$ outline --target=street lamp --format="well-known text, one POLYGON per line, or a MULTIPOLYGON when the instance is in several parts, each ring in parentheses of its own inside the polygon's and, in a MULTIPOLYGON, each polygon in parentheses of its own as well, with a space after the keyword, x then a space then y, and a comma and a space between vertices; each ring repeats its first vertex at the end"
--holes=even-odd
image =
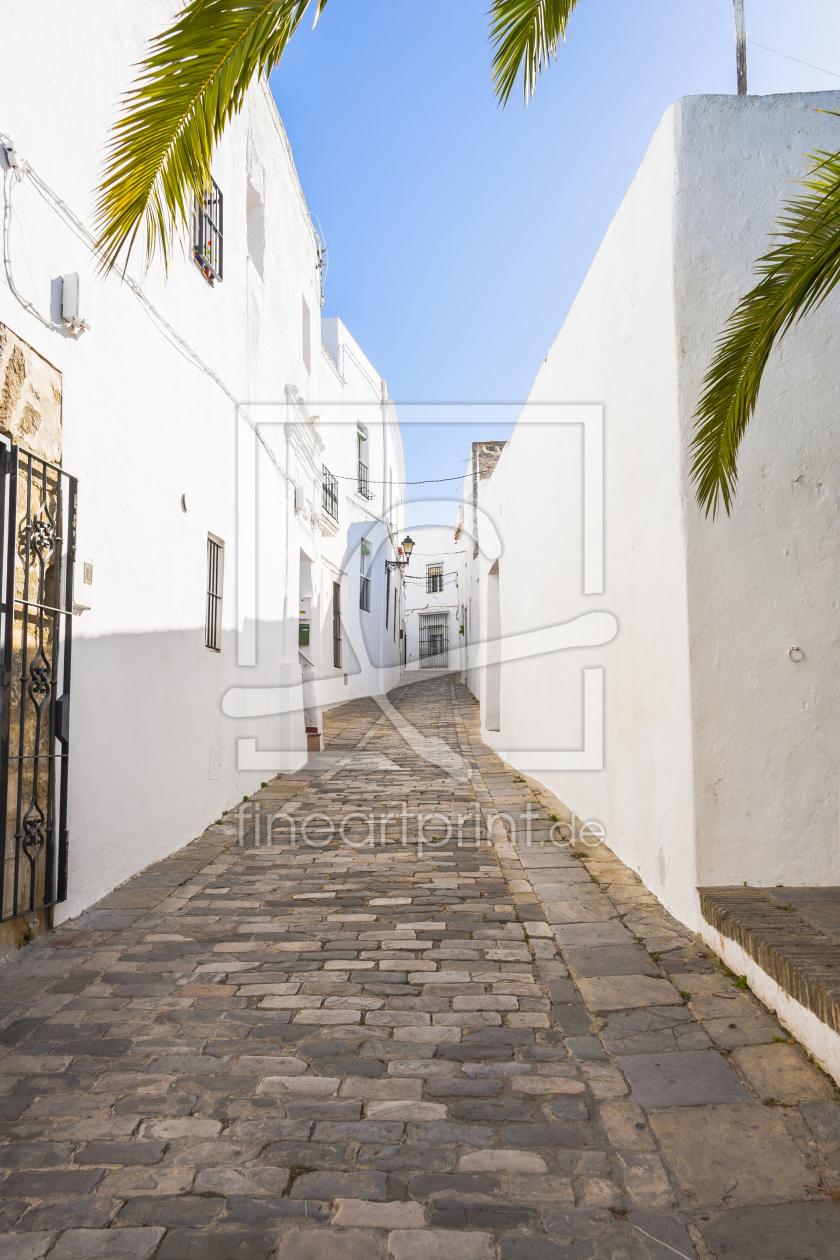
POLYGON ((408 565, 415 543, 407 534, 401 545, 397 546, 398 557, 405 557, 392 560, 386 560, 386 569, 394 571, 398 570, 402 571, 408 565))

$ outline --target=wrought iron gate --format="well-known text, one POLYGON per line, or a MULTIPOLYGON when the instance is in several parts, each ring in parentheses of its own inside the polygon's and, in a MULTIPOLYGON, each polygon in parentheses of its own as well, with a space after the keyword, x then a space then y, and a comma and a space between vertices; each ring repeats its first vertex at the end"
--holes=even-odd
POLYGON ((429 614, 420 616, 420 648, 421 668, 447 668, 449 663, 448 654, 448 614, 429 614))
POLYGON ((67 808, 71 639, 77 481, 60 468, 0 437, 0 649, 3 653, 0 680, 0 816, 3 822, 3 849, 0 867, 0 921, 47 908, 66 899, 68 851, 67 808))

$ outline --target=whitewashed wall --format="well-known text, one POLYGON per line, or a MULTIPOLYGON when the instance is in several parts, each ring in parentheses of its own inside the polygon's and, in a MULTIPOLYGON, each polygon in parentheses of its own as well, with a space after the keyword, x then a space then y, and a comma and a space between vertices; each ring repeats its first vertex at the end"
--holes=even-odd
MULTIPOLYGON (((58 319, 57 276, 78 271, 92 326, 77 339, 37 322, 0 282, 0 320, 60 369, 63 379, 63 466, 79 478, 78 556, 93 564, 94 581, 83 590, 90 610, 74 620, 70 782, 70 896, 55 919, 73 914, 146 865, 182 846, 275 769, 301 763, 305 755, 298 647, 300 553, 308 547, 320 564, 320 504, 310 476, 307 507, 296 512, 293 483, 304 479, 319 451, 304 452, 324 395, 335 403, 357 391, 321 354, 317 242, 280 118, 265 84, 256 84, 220 145, 212 169, 224 195, 224 281, 211 289, 189 258, 177 251, 166 279, 157 265, 143 282, 158 319, 115 276, 101 277, 87 242, 26 179, 14 187, 10 250, 15 285, 50 319, 58 319), (209 652, 203 642, 208 531, 226 541, 222 651, 209 652), (246 207, 257 191, 264 205, 248 226, 246 207), (183 338, 209 369, 198 370, 176 338, 183 338), (210 779, 211 751, 221 750, 221 778, 210 779), (304 301, 309 312, 309 366, 305 359, 304 301), (242 416, 210 371, 245 405, 242 416)), ((37 5, 11 0, 3 16, 4 72, 0 82, 0 126, 48 185, 90 227, 101 154, 120 98, 147 41, 180 6, 148 0, 118 10, 103 0, 90 0, 84 16, 56 0, 37 5)), ((404 479, 396 416, 383 417, 378 376, 365 393, 391 442, 395 472, 404 479)), ((381 689, 380 671, 370 669, 354 686, 381 689)), ((315 585, 327 584, 318 566, 315 585)), ((347 548, 345 535, 332 562, 347 548)))
POLYGON ((816 111, 840 105, 840 93, 761 98, 705 97, 683 99, 668 110, 536 380, 527 407, 481 498, 503 539, 499 567, 502 634, 564 622, 587 611, 606 610, 618 616, 619 634, 605 647, 574 649, 506 664, 502 669, 500 731, 486 731, 488 741, 545 781, 581 818, 601 821, 609 844, 681 920, 699 924, 698 884, 831 884, 840 878, 837 614, 840 469, 835 430, 838 312, 835 298, 791 334, 768 368, 758 409, 742 448, 738 496, 731 519, 705 520, 694 502, 687 451, 701 382, 723 322, 750 280, 753 260, 766 249, 776 213, 805 170, 805 151, 836 147, 836 120, 816 111), (603 595, 582 595, 581 429, 553 424, 551 402, 605 404, 606 583, 603 595), (582 745, 582 671, 587 666, 605 669, 603 770, 535 770, 535 750, 577 749, 582 745), (792 645, 806 653, 799 665, 788 657, 792 645))

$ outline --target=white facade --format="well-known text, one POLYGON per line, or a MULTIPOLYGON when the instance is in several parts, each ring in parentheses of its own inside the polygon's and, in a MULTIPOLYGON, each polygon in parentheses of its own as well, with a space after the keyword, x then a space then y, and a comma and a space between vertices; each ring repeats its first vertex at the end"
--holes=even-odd
POLYGON ((69 808, 70 850, 69 899, 56 909, 56 922, 81 910, 133 873, 183 845, 275 771, 301 764, 307 752, 306 726, 320 730, 319 708, 350 696, 384 690, 399 678, 399 648, 364 622, 384 612, 385 558, 401 522, 403 460, 398 421, 383 381, 338 321, 321 321, 320 252, 281 120, 265 83, 254 84, 219 146, 212 173, 224 196, 224 279, 211 287, 191 258, 176 251, 167 279, 157 267, 143 279, 133 259, 128 282, 98 274, 88 230, 106 135, 147 41, 167 23, 178 6, 143 0, 118 15, 102 0, 87 6, 85 19, 57 0, 36 6, 13 0, 5 12, 0 129, 44 184, 4 168, 5 194, 12 199, 7 262, 17 290, 53 326, 47 327, 0 282, 0 323, 61 372, 61 464, 79 479, 77 561, 91 564, 93 580, 77 598, 90 609, 74 619, 69 808), (208 535, 225 544, 221 650, 205 647, 208 535), (61 321, 61 275, 77 272, 90 327, 76 337, 61 321), (374 543, 370 615, 359 610, 359 548, 363 536, 374 543), (343 638, 340 666, 333 663, 333 583, 341 583, 343 638), (370 450, 370 498, 357 492, 358 426, 370 450), (337 522, 323 507, 323 465, 339 479, 337 522))
MULTIPOLYGON (((767 368, 757 411, 741 449, 738 496, 730 519, 706 520, 697 508, 689 476, 693 415, 716 340, 766 245, 782 200, 794 194, 809 151, 836 148, 836 120, 819 111, 838 108, 840 94, 828 93, 764 98, 702 97, 681 100, 668 110, 533 386, 529 402, 491 477, 481 482, 478 502, 499 542, 468 563, 475 640, 505 641, 595 612, 618 620, 610 642, 502 657, 482 645, 469 681, 482 702, 485 738, 517 767, 543 780, 580 819, 601 822, 609 845, 682 922, 701 929, 698 885, 836 884, 840 878, 837 591, 840 587, 840 468, 835 431, 837 347, 840 325, 836 295, 789 334, 767 368), (583 423, 566 423, 565 403, 603 405, 604 590, 586 592, 583 484, 583 423), (584 732, 584 672, 603 692, 602 746, 598 704, 584 732), (597 765, 586 767, 587 747, 598 755, 597 765), (558 768, 558 750, 565 750, 569 769, 558 768)), ((471 512, 467 477, 465 522, 471 512)))
POLYGON ((460 627, 459 614, 459 566, 461 553, 452 528, 436 526, 412 530, 415 544, 410 563, 405 571, 405 669, 411 671, 430 669, 457 669, 459 665, 460 627))

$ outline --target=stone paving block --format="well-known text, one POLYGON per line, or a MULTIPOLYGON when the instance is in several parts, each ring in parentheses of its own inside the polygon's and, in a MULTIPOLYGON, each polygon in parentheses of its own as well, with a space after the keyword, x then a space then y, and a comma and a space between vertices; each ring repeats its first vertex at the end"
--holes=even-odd
POLYGON ((834 1260, 840 1252, 838 1245, 838 1208, 835 1203, 824 1201, 807 1203, 796 1202, 740 1208, 717 1215, 711 1222, 698 1221, 698 1230, 715 1256, 722 1260, 834 1260))
POLYGON ((60 1195, 80 1195, 91 1193, 103 1176, 105 1170, 101 1167, 92 1169, 68 1170, 58 1169, 41 1171, 32 1169, 11 1172, 0 1185, 0 1198, 49 1198, 60 1195))
POLYGON ((563 948, 563 958, 573 975, 577 978, 618 976, 623 975, 637 975, 658 976, 659 971, 645 949, 636 944, 604 944, 581 946, 567 946, 563 948))
POLYGON ((221 1132, 222 1126, 221 1122, 209 1119, 189 1117, 147 1121, 142 1130, 142 1136, 167 1141, 177 1140, 181 1138, 198 1138, 215 1137, 221 1132))
POLYGON ((286 1222, 289 1218, 301 1218, 314 1222, 325 1222, 329 1220, 329 1210, 327 1205, 309 1200, 293 1200, 286 1198, 257 1198, 234 1196, 229 1199, 223 1218, 223 1224, 233 1226, 240 1225, 256 1229, 279 1225, 286 1222))
POLYGON ((422 1202, 456 1198, 462 1196, 472 1199, 486 1198, 493 1195, 499 1188, 499 1182, 497 1178, 488 1175, 457 1173, 420 1173, 410 1178, 408 1189, 411 1198, 422 1202))
POLYGON ((576 1176, 573 1181, 573 1186, 575 1202, 578 1207, 605 1207, 616 1210, 623 1210, 627 1207, 624 1197, 618 1186, 608 1178, 595 1176, 576 1176))
POLYGON ((68 1230, 63 1233, 50 1254, 52 1260, 96 1260, 101 1257, 105 1260, 151 1260, 164 1236, 164 1229, 157 1227, 128 1228, 93 1230, 86 1229, 68 1230))
POLYGON ((639 1207, 661 1208, 675 1206, 675 1200, 668 1177, 658 1156, 654 1153, 635 1150, 617 1152, 617 1157, 621 1179, 630 1202, 639 1207))
POLYGON ((442 1077, 450 1077, 458 1073, 458 1066, 451 1061, 435 1059, 394 1059, 389 1062, 387 1070, 389 1075, 401 1077, 417 1077, 425 1079, 430 1079, 442 1077))
POLYGON ((456 1043, 461 1041, 461 1027, 453 1027, 413 1025, 406 1027, 398 1027, 394 1029, 394 1040, 418 1043, 456 1043))
POLYGON ((167 1233, 155 1260, 267 1260, 274 1250, 275 1232, 262 1232, 217 1226, 211 1231, 203 1229, 176 1228, 167 1233))
POLYGON ((591 1011, 598 1012, 663 1005, 678 1005, 683 1000, 676 988, 664 979, 657 979, 644 975, 620 975, 615 977, 579 978, 577 984, 584 1001, 591 1011))
POLYGON ((437 1230, 396 1231, 388 1236, 388 1255, 391 1260, 494 1260, 495 1250, 491 1234, 477 1231, 437 1230))
POLYGON ((312 1199, 328 1201, 341 1197, 382 1201, 387 1199, 387 1179, 384 1173, 374 1171, 352 1172, 324 1171, 322 1172, 306 1172, 297 1177, 290 1190, 291 1197, 297 1199, 312 1199))
POLYGON ((732 1049, 739 1046, 766 1044, 779 1034, 779 1026, 775 1019, 759 1010, 739 1011, 725 1017, 712 1019, 706 1018, 701 1021, 702 1028, 714 1044, 721 1049, 732 1049))
POLYGON ((401 1202, 379 1203, 361 1199, 351 1199, 337 1198, 334 1204, 336 1210, 332 1223, 336 1226, 357 1227, 395 1230, 422 1228, 425 1224, 425 1212, 418 1202, 401 1202))
POLYGON ((762 1099, 771 1099, 780 1103, 794 1105, 803 1100, 836 1098, 836 1087, 808 1059, 801 1047, 784 1044, 765 1045, 744 1047, 734 1050, 732 1057, 762 1099))
POLYGON ((275 1076, 289 1077, 295 1075, 301 1075, 307 1071, 307 1065, 304 1060, 294 1057, 255 1055, 241 1055, 230 1067, 231 1075, 239 1075, 264 1077, 275 1076))
POLYGON ((648 1151, 655 1151, 655 1142, 645 1114, 635 1101, 628 1099, 602 1102, 599 1107, 599 1113, 609 1141, 614 1147, 625 1150, 648 1151))
POLYGON ((840 1101, 820 1101, 804 1101, 799 1108, 808 1125, 816 1137, 822 1142, 840 1144, 840 1101))
POLYGON ((106 1172, 98 1189, 99 1194, 113 1198, 128 1199, 137 1195, 174 1195, 186 1193, 192 1188, 195 1172, 192 1168, 173 1168, 157 1165, 152 1168, 146 1167, 135 1167, 116 1169, 106 1172))
POLYGON ((341 1098, 359 1098, 369 1101, 376 1100, 411 1099, 420 1100, 422 1093, 422 1082, 418 1079, 372 1079, 348 1075, 341 1084, 340 1093, 341 1098))
POLYGON ((788 1133, 783 1116, 779 1111, 755 1105, 681 1108, 651 1114, 650 1122, 661 1151, 682 1191, 693 1206, 732 1207, 754 1203, 802 1198, 817 1189, 817 1175, 788 1133))
POLYGON ((16 1233, 0 1236, 0 1260, 41 1260, 46 1254, 56 1236, 54 1232, 39 1231, 25 1234, 16 1233))
POLYGON ((10 1168, 15 1169, 30 1168, 45 1169, 70 1164, 73 1152, 73 1144, 43 1141, 21 1142, 0 1147, 0 1168, 10 1168))
POLYGON ((530 1173, 546 1173, 547 1167, 544 1159, 534 1153, 518 1149, 490 1149, 471 1152, 461 1157, 458 1167, 460 1172, 494 1173, 499 1172, 530 1173))
POLYGON ((692 1107, 704 1104, 736 1102, 751 1103, 752 1098, 723 1057, 715 1050, 654 1055, 640 1055, 622 1056, 616 1062, 629 1081, 635 1101, 645 1109, 679 1106, 692 1107))
POLYGON ((541 1096, 555 1094, 571 1095, 585 1093, 586 1086, 583 1081, 561 1076, 536 1075, 512 1078, 511 1087, 514 1093, 541 1096))
POLYGON ((221 1217, 225 1209, 224 1199, 194 1195, 162 1196, 138 1196, 127 1201, 119 1212, 115 1223, 121 1227, 129 1225, 175 1227, 207 1227, 215 1224, 221 1217))
MULTIPOLYGON (((571 1175, 558 1175, 557 1170, 546 1174, 507 1174, 507 1190, 512 1199, 518 1203, 528 1203, 536 1205, 541 1208, 549 1203, 575 1206, 575 1195, 571 1175)), ((573 1169, 560 1168, 561 1172, 571 1174, 573 1169)))
POLYGON ((336 1095, 342 1080, 338 1077, 296 1076, 274 1076, 263 1078, 257 1087, 257 1093, 287 1097, 291 1095, 320 1098, 336 1095))
POLYGON ((374 1122, 370 1121, 346 1122, 322 1122, 315 1123, 313 1141, 353 1141, 385 1144, 401 1141, 405 1126, 403 1122, 374 1122))
POLYGON ((162 1159, 166 1149, 166 1143, 137 1140, 135 1141, 95 1141, 84 1145, 73 1157, 73 1163, 88 1165, 108 1164, 127 1165, 143 1165, 156 1164, 162 1159))
POLYGON ((278 1260, 377 1260, 383 1253, 380 1235, 356 1229, 315 1228, 294 1228, 283 1234, 279 1242, 277 1253, 278 1260))
POLYGON ((195 1194, 237 1195, 242 1196, 281 1195, 288 1185, 290 1170, 286 1168, 276 1167, 257 1167, 238 1169, 220 1165, 203 1169, 196 1175, 193 1187, 195 1194))
POLYGON ((641 1210, 631 1210, 628 1216, 630 1227, 630 1238, 642 1245, 645 1260, 672 1260, 675 1253, 679 1256, 688 1257, 692 1260, 695 1254, 691 1239, 682 1220, 675 1214, 667 1214, 641 1210))
POLYGON ((447 1119, 447 1107, 443 1104, 408 1099, 406 1100, 378 1101, 365 1104, 365 1114, 368 1119, 384 1121, 396 1120, 403 1121, 434 1121, 447 1119))

